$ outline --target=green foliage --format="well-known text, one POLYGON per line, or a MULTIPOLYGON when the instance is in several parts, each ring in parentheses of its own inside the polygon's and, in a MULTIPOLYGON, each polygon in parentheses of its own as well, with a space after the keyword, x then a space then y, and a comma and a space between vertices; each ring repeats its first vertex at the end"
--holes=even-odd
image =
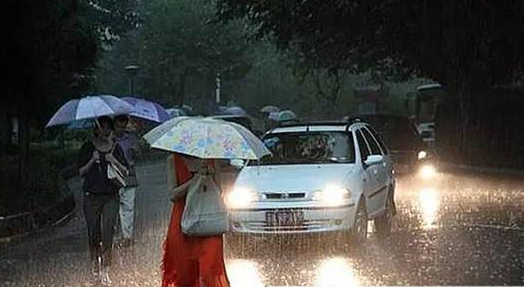
POLYGON ((5 215, 45 208, 51 205, 64 196, 58 187, 57 182, 60 170, 75 163, 78 151, 77 147, 58 148, 55 146, 43 144, 33 146, 30 155, 30 164, 27 170, 29 183, 26 190, 17 190, 17 184, 18 160, 16 156, 6 156, 0 166, 0 188, 2 191, 0 194, 0 215, 5 215))
POLYGON ((359 77, 351 75, 341 75, 339 90, 334 96, 330 93, 333 85, 333 80, 326 71, 320 71, 304 75, 298 75, 292 65, 292 61, 285 55, 279 54, 275 47, 266 41, 254 44, 253 52, 248 55, 252 68, 243 78, 223 84, 223 92, 226 98, 244 107, 253 115, 257 115, 260 108, 266 105, 275 105, 285 109, 291 109, 297 113, 299 117, 314 119, 340 118, 345 115, 354 112, 357 108, 353 99, 353 93, 352 88, 359 77), (330 94, 327 96, 321 93, 330 94))
POLYGON ((0 103, 14 108, 14 114, 24 114, 41 127, 56 109, 57 105, 72 97, 76 97, 86 89, 91 66, 94 62, 100 45, 104 41, 109 41, 108 35, 114 37, 128 29, 135 21, 128 9, 132 8, 128 3, 135 2, 124 0, 107 0, 89 1, 67 0, 49 1, 7 0, 2 2, 0 14, 5 27, 10 27, 4 35, 2 61, 4 70, 8 71, 4 77, 5 83, 4 90, 9 96, 2 97, 0 103))
POLYGON ((273 35, 278 46, 284 50, 291 49, 300 52, 299 62, 309 68, 345 69, 351 71, 366 71, 370 69, 381 71, 382 75, 408 75, 415 73, 451 86, 490 86, 496 83, 507 82, 522 74, 524 55, 524 30, 518 28, 524 24, 524 3, 520 1, 498 1, 494 0, 472 1, 419 1, 407 4, 399 0, 343 1, 303 0, 281 1, 263 0, 259 1, 233 0, 220 0, 218 6, 222 19, 248 18, 256 25, 258 36, 273 35))
POLYGON ((83 18, 89 24, 92 31, 96 31, 99 35, 99 39, 108 44, 112 43, 122 35, 135 28, 138 27, 140 18, 137 10, 139 2, 138 0, 92 0, 88 1, 80 1, 82 19, 83 18))
POLYGON ((139 34, 140 48, 140 63, 143 68, 142 79, 142 84, 148 87, 150 94, 156 95, 165 102, 180 104, 186 101, 196 102, 201 109, 205 109, 213 99, 210 92, 214 90, 216 74, 220 74, 222 82, 241 77, 250 69, 244 58, 249 46, 245 37, 242 22, 238 21, 226 24, 216 21, 213 1, 195 0, 184 0, 176 1, 156 0, 148 1, 145 8, 148 12, 139 34))
MULTIPOLYGON (((351 75, 344 69, 311 69, 310 61, 300 61, 302 54, 297 54, 290 51, 277 50, 271 42, 271 38, 252 39, 253 29, 244 19, 230 21, 227 25, 216 20, 217 9, 213 1, 193 1, 187 0, 175 1, 153 0, 144 3, 140 8, 143 18, 140 28, 128 34, 106 50, 98 63, 96 71, 96 84, 92 90, 116 94, 129 94, 130 77, 124 71, 125 66, 131 64, 139 65, 140 69, 135 81, 136 94, 158 102, 168 107, 184 102, 191 105, 200 112, 208 112, 210 102, 214 101, 215 83, 215 74, 221 73, 221 91, 222 103, 238 104, 254 115, 265 105, 274 105, 296 111, 300 116, 310 118, 338 118, 357 111, 358 107, 353 98, 353 88, 362 76, 351 75)), ((381 78, 377 72, 374 78, 381 78)))

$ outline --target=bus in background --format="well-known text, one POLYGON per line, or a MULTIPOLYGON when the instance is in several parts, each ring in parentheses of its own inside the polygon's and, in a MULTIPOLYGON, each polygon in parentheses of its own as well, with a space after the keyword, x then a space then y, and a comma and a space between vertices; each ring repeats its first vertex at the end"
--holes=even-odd
POLYGON ((416 127, 423 140, 429 145, 433 147, 435 143, 435 118, 436 110, 439 100, 442 99, 445 93, 443 86, 437 83, 427 84, 418 86, 415 104, 415 119, 416 127))

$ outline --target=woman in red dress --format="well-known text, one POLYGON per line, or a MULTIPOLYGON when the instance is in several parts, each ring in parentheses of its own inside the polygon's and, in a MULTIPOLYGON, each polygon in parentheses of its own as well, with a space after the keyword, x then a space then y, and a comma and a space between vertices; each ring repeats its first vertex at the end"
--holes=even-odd
MULTIPOLYGON (((162 285, 164 287, 229 287, 230 285, 226 273, 223 252, 223 235, 207 237, 193 237, 183 234, 180 225, 185 204, 185 200, 186 196, 184 191, 184 195, 177 198, 171 198, 174 202, 168 231, 164 246, 162 285)), ((168 158, 168 186, 171 194, 175 190, 185 190, 187 193, 187 188, 192 178, 191 167, 195 166, 194 162, 199 161, 175 153, 168 158)), ((208 164, 212 169, 214 164, 212 161, 208 161, 208 164)))

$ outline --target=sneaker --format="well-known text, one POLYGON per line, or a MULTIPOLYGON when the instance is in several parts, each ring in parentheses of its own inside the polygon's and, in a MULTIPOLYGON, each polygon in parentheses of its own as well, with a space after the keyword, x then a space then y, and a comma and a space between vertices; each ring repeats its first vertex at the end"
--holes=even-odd
POLYGON ((110 286, 112 285, 112 281, 110 279, 109 274, 108 267, 103 267, 100 273, 100 281, 103 286, 110 286))

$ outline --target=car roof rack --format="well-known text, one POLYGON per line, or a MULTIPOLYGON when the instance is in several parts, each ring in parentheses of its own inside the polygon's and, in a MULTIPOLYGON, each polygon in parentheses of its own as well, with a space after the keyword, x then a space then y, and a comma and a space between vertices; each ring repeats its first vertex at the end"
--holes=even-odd
POLYGON ((361 122, 361 123, 365 122, 361 117, 357 116, 346 116, 348 117, 344 117, 343 121, 344 121, 350 124, 357 123, 361 122))
POLYGON ((354 122, 352 122, 341 120, 334 120, 328 121, 330 120, 326 121, 322 121, 300 122, 295 122, 289 123, 291 122, 285 122, 281 123, 277 126, 268 131, 267 133, 271 133, 272 132, 276 129, 281 128, 296 127, 300 127, 304 126, 306 127, 306 131, 309 131, 310 127, 313 126, 327 126, 332 125, 343 126, 347 126, 346 130, 349 130, 349 126, 354 122))
POLYGON ((312 121, 310 122, 304 122, 282 123, 277 126, 278 128, 289 127, 309 126, 315 126, 334 125, 346 125, 349 123, 345 121, 312 121))

